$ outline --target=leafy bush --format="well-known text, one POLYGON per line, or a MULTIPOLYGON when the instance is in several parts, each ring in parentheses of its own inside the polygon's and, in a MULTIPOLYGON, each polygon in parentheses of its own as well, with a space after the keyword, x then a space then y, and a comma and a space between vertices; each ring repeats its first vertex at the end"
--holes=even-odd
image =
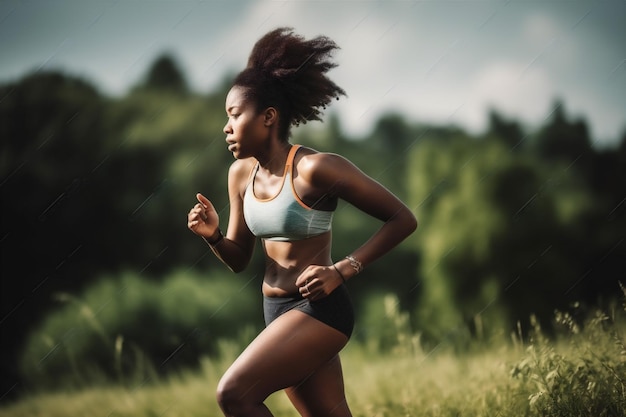
POLYGON ((82 385, 116 379, 120 382, 142 381, 168 371, 194 366, 202 356, 216 353, 219 339, 249 337, 252 324, 261 317, 258 297, 245 283, 231 276, 204 276, 188 272, 177 272, 160 282, 151 281, 129 273, 117 278, 108 277, 100 280, 80 296, 59 293, 56 298, 64 305, 46 318, 36 331, 31 334, 21 359, 21 370, 26 380, 38 386, 82 385))
POLYGON ((580 325, 570 313, 557 312, 555 316, 556 325, 567 330, 566 339, 567 343, 560 346, 550 342, 544 337, 538 324, 534 321, 534 331, 532 340, 526 351, 526 356, 512 369, 512 375, 522 381, 522 389, 528 392, 529 405, 534 414, 542 416, 558 416, 579 417, 588 416, 603 417, 626 416, 626 348, 622 334, 623 326, 619 312, 612 317, 599 310, 580 325))
POLYGON ((409 313, 400 310, 400 303, 397 297, 391 294, 377 294, 373 293, 367 297, 363 311, 363 315, 357 319, 355 331, 355 339, 361 342, 374 354, 384 354, 392 352, 397 354, 414 353, 421 350, 420 345, 420 335, 413 332, 409 318, 409 313))

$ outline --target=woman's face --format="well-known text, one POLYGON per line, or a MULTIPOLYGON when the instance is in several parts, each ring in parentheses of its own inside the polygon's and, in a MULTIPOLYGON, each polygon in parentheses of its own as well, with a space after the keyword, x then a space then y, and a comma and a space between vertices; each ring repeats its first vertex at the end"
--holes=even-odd
POLYGON ((223 130, 226 135, 226 141, 228 144, 228 150, 233 153, 233 156, 238 159, 244 159, 254 155, 269 139, 269 130, 265 123, 265 117, 263 112, 257 113, 256 105, 245 98, 245 87, 233 86, 226 97, 225 107, 228 120, 223 130))

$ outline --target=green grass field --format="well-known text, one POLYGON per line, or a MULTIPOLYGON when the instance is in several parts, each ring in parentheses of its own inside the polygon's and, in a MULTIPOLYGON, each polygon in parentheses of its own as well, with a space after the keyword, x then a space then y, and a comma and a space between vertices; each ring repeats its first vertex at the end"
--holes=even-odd
MULTIPOLYGON (((454 353, 453 347, 442 344, 427 350, 421 348, 416 335, 399 335, 397 346, 383 354, 356 342, 349 344, 342 354, 346 385, 346 394, 354 416, 381 417, 415 416, 442 417, 511 417, 515 416, 626 417, 626 349, 624 345, 624 322, 613 315, 598 312, 583 323, 575 323, 570 315, 557 313, 555 320, 561 329, 557 337, 547 339, 537 326, 524 341, 515 335, 495 341, 477 343, 465 353, 454 353)), ((220 375, 232 361, 240 348, 234 344, 225 344, 218 359, 205 359, 200 369, 148 383, 130 383, 35 394, 0 409, 0 416, 49 417, 107 416, 146 417, 167 416, 192 417, 221 415, 214 398, 215 388, 220 375)), ((276 393, 266 401, 276 417, 293 417, 298 416, 282 392, 276 393)))
MULTIPOLYGON (((516 358, 515 351, 496 350, 460 358, 450 354, 433 353, 429 355, 369 355, 357 346, 348 347, 343 356, 347 396, 355 416, 487 416, 520 415, 518 411, 528 409, 528 396, 510 376, 510 370, 516 358)), ((221 416, 214 399, 214 393, 219 376, 228 364, 226 359, 216 363, 206 360, 200 372, 188 374, 150 385, 125 388, 115 386, 87 389, 75 392, 36 395, 0 411, 1 416, 59 416, 64 416, 221 416)), ((267 404, 276 416, 298 416, 282 392, 269 398, 267 404)))

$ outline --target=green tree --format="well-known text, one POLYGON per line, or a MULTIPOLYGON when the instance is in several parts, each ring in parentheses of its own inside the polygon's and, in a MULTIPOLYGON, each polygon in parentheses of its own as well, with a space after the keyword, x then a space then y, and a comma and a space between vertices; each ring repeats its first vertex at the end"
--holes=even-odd
POLYGON ((552 167, 526 153, 512 153, 502 141, 471 139, 460 135, 444 141, 430 140, 420 143, 411 154, 411 202, 419 207, 418 216, 421 220, 417 249, 422 253, 421 276, 422 290, 417 309, 417 318, 419 325, 439 338, 451 330, 488 321, 493 329, 510 327, 518 320, 525 321, 532 313, 548 320, 554 308, 579 295, 579 291, 566 292, 576 280, 582 265, 577 256, 581 229, 578 225, 593 201, 585 188, 581 188, 575 172, 552 167))
POLYGON ((518 151, 524 148, 523 139, 524 141, 524 132, 518 121, 508 120, 495 109, 491 109, 488 115, 489 123, 488 132, 488 136, 492 136, 502 141, 513 150, 518 151))
POLYGON ((184 76, 177 63, 171 54, 165 53, 156 59, 147 73, 143 88, 167 91, 181 93, 188 93, 188 86, 184 76))
MULTIPOLYGON (((419 222, 417 250, 422 254, 420 273, 421 281, 421 295, 417 305, 418 326, 437 338, 452 329, 461 327, 470 318, 492 303, 499 291, 496 278, 481 266, 489 259, 493 236, 501 226, 503 219, 486 195, 484 181, 505 163, 506 150, 496 143, 476 142, 464 136, 452 136, 445 140, 438 140, 433 136, 418 144, 410 155, 410 171, 409 180, 411 196, 410 203, 416 207, 419 222), (458 268, 462 263, 473 272, 464 273, 458 268)), ((498 302, 490 311, 496 311, 498 302)))
POLYGON ((0 274, 2 278, 1 305, 3 322, 0 328, 3 354, 1 361, 3 372, 9 382, 15 375, 15 356, 26 334, 50 304, 50 292, 63 287, 77 288, 83 283, 78 277, 98 263, 85 255, 92 250, 91 244, 99 238, 92 227, 101 221, 100 208, 86 197, 86 191, 92 184, 92 173, 107 156, 102 144, 107 131, 103 118, 107 103, 97 90, 83 80, 56 73, 42 72, 26 76, 18 82, 0 87, 0 133, 2 137, 0 168, 0 257, 0 274))
POLYGON ((534 136, 533 143, 535 152, 542 158, 548 162, 564 164, 565 166, 576 165, 576 169, 580 170, 587 174, 589 170, 592 153, 591 143, 586 122, 581 119, 571 121, 566 112, 564 103, 560 100, 557 100, 554 105, 554 109, 546 125, 541 128, 534 136))

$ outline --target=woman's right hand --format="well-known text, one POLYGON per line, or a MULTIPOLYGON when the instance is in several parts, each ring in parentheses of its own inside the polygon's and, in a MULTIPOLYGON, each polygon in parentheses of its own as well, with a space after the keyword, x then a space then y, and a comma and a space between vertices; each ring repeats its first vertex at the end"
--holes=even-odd
POLYGON ((206 197, 199 193, 196 196, 198 203, 192 208, 188 214, 188 228, 193 232, 201 237, 210 238, 218 233, 219 225, 219 217, 213 205, 206 197))

